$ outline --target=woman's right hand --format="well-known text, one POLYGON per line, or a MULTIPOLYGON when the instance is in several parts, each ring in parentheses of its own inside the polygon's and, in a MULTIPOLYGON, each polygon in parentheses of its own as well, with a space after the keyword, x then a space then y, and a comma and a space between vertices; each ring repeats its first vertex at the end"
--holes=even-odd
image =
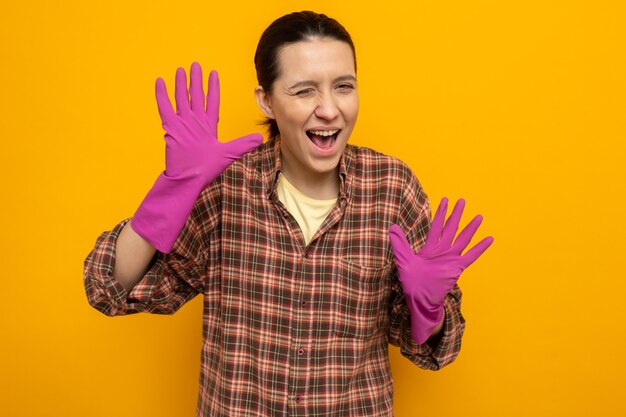
POLYGON ((220 142, 217 137, 217 126, 219 118, 220 89, 217 71, 211 71, 208 81, 208 91, 205 99, 203 88, 202 71, 200 64, 194 62, 191 67, 190 86, 188 91, 185 70, 179 67, 176 73, 175 90, 176 113, 169 99, 164 81, 159 77, 156 82, 156 100, 165 133, 166 149, 166 166, 165 175, 171 178, 186 180, 200 179, 205 187, 218 176, 233 162, 262 143, 262 135, 252 134, 224 143, 220 142))
POLYGON ((175 89, 176 113, 168 97, 164 81, 159 78, 156 83, 156 99, 165 134, 166 148, 166 169, 159 177, 137 210, 130 223, 135 232, 161 252, 170 252, 187 219, 200 193, 232 163, 262 143, 263 137, 259 134, 251 134, 229 142, 223 143, 217 139, 217 128, 219 109, 219 84, 217 73, 213 71, 210 75, 208 93, 205 100, 202 84, 202 72, 199 63, 193 63, 191 69, 191 83, 188 91, 185 71, 181 68, 177 70, 175 89))

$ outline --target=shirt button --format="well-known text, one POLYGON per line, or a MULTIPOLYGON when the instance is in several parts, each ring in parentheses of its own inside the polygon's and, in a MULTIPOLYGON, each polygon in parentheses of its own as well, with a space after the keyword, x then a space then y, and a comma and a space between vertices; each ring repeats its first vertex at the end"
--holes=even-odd
POLYGON ((303 299, 300 301, 300 305, 304 307, 305 306, 307 306, 308 302, 307 300, 303 299))
POLYGON ((297 352, 299 356, 301 356, 305 353, 305 349, 303 348, 299 348, 297 352))
POLYGON ((306 259, 310 258, 310 254, 307 252, 305 252, 303 256, 305 257, 303 258, 308 258, 306 259))
POLYGON ((300 395, 296 395, 295 398, 294 397, 296 403, 300 403, 302 401, 302 397, 300 395))

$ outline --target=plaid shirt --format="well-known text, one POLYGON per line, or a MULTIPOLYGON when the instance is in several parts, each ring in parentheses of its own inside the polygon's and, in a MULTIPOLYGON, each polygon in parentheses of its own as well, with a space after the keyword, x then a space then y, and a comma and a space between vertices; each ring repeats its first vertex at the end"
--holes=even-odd
POLYGON ((139 312, 172 313, 197 294, 204 296, 203 343, 197 416, 392 416, 393 390, 387 344, 399 345, 403 355, 422 368, 436 370, 454 360, 459 352, 465 323, 460 311, 461 292, 456 286, 445 299, 445 319, 442 333, 437 339, 418 346, 410 338, 410 317, 400 285, 388 236, 388 227, 394 223, 402 227, 416 252, 423 243, 430 224, 430 207, 426 196, 411 170, 400 161, 365 148, 348 145, 340 162, 340 191, 338 202, 307 246, 298 225, 276 196, 277 177, 281 169, 279 140, 271 140, 234 163, 200 195, 170 255, 158 253, 150 269, 129 294, 112 278, 116 239, 127 220, 101 235, 85 262, 84 284, 90 304, 107 316, 139 312))

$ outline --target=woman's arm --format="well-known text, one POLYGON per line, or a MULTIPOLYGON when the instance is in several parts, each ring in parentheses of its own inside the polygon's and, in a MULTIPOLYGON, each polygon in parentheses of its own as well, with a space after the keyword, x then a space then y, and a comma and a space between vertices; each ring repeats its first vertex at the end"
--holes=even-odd
POLYGON ((113 271, 113 278, 119 282, 127 292, 130 292, 137 282, 141 280, 148 269, 153 260, 156 250, 149 242, 144 239, 133 230, 129 222, 123 228, 117 240, 115 251, 116 253, 115 259, 116 259, 113 271))
POLYGON ((103 233, 85 261, 84 284, 90 305, 107 315, 129 314, 140 311, 171 313, 203 289, 203 266, 205 255, 200 234, 208 232, 199 230, 195 221, 202 221, 206 212, 207 200, 212 201, 218 198, 219 190, 206 191, 230 164, 262 143, 262 135, 252 134, 224 143, 217 140, 217 127, 219 108, 219 83, 216 71, 211 73, 208 80, 209 88, 205 98, 202 83, 202 72, 199 64, 193 63, 191 70, 191 78, 189 88, 185 71, 179 67, 176 76, 175 92, 176 112, 169 99, 163 79, 158 79, 156 85, 157 105, 165 133, 166 155, 166 168, 157 179, 130 221, 123 221, 111 231, 103 233), (189 215, 200 198, 204 215, 189 215))

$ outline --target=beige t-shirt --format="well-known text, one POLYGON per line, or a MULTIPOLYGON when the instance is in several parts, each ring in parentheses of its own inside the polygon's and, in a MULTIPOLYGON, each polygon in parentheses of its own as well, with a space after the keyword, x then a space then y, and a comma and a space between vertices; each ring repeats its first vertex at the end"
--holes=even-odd
POLYGON ((337 198, 328 200, 321 200, 310 198, 302 193, 286 179, 284 175, 280 175, 277 190, 278 199, 282 202, 295 219, 299 225, 307 245, 337 202, 337 198))

